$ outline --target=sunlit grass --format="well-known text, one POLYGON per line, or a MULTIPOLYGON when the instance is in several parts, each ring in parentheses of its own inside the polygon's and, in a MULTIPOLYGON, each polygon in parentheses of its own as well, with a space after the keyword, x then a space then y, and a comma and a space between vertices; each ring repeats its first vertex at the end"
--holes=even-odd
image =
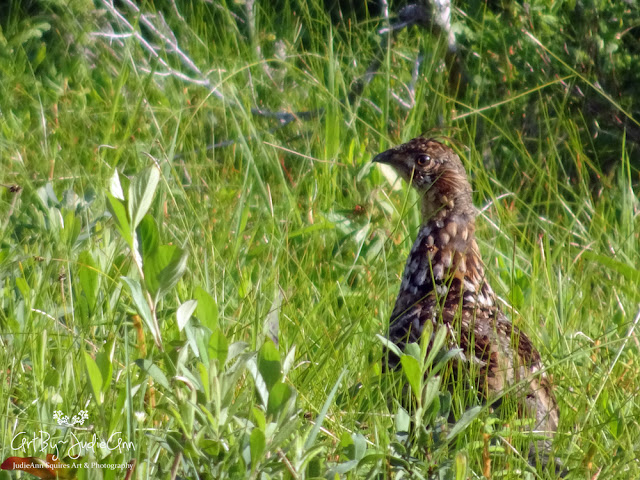
MULTIPOLYGON (((588 134, 587 120, 567 109, 561 83, 540 73, 511 71, 507 89, 495 89, 503 63, 485 53, 513 41, 513 32, 491 16, 458 18, 479 56, 469 56, 470 85, 465 98, 453 99, 441 61, 443 41, 415 28, 398 35, 376 76, 354 103, 347 100, 353 84, 377 53, 376 20, 334 25, 315 2, 274 12, 264 5, 256 9, 255 37, 238 18, 244 12, 200 3, 185 7, 184 21, 169 12, 166 18, 182 49, 222 95, 174 76, 158 76, 167 69, 153 62, 136 37, 113 41, 96 35, 112 17, 60 7, 56 16, 9 17, 1 32, 14 54, 0 57, 2 184, 21 186, 19 194, 2 187, 0 203, 0 275, 3 280, 0 316, 0 456, 44 456, 44 452, 11 449, 14 432, 44 430, 65 438, 51 417, 56 409, 70 415, 87 408, 92 431, 103 436, 119 431, 137 446, 134 452, 91 451, 85 455, 106 464, 138 459, 135 478, 170 477, 173 467, 182 478, 312 478, 343 467, 347 478, 370 475, 428 477, 442 467, 469 478, 559 478, 557 473, 532 468, 509 444, 526 445, 513 424, 506 424, 487 409, 447 445, 430 438, 431 452, 413 442, 400 454, 401 386, 382 373, 382 342, 405 260, 419 225, 415 194, 395 184, 369 161, 375 153, 425 132, 452 137, 471 178, 479 214, 477 235, 491 283, 516 324, 532 338, 554 379, 562 418, 554 452, 575 478, 635 478, 638 474, 638 347, 636 327, 639 307, 638 170, 623 135, 616 139, 620 154, 608 170, 588 134), (115 169, 125 181, 153 163, 160 169, 160 185, 150 206, 161 244, 177 246, 189 253, 186 273, 156 306, 165 351, 158 350, 148 329, 141 344, 135 327, 136 306, 121 277, 136 277, 135 259, 106 210, 115 169), (177 308, 196 296, 200 286, 216 304, 215 327, 237 357, 225 363, 218 343, 210 348, 211 362, 206 364, 177 322, 177 308), (264 342, 276 337, 283 384, 291 388, 293 402, 271 412, 262 402, 252 369, 252 352, 261 351, 263 366, 274 360, 264 342), (312 119, 299 119, 278 130, 278 120, 252 115, 251 107, 287 112, 319 111, 312 119), (113 375, 97 400, 85 354, 112 367, 113 375), (411 73, 420 50, 425 53, 410 109, 393 97, 410 100, 411 73), (87 271, 96 272, 95 300, 88 291, 87 271), (141 366, 141 358, 156 366, 168 381, 141 366), (318 432, 311 430, 326 404, 328 409, 318 432), (235 143, 216 149, 207 147, 228 139, 235 143), (65 44, 64 30, 74 39, 65 44)), ((455 421, 474 404, 461 382, 451 387, 455 421)), ((176 70, 189 70, 170 50, 160 54, 176 70)), ((122 473, 87 471, 82 478, 122 478, 122 473)), ((578 82, 574 69, 563 72, 578 82)), ((541 58, 526 59, 538 68, 541 58)), ((444 429, 447 419, 433 420, 444 429)))

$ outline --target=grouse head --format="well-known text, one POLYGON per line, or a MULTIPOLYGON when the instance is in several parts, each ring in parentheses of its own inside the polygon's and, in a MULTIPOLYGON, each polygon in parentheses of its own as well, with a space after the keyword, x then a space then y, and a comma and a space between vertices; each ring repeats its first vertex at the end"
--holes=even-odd
POLYGON ((415 188, 422 197, 422 213, 425 221, 431 218, 437 219, 452 215, 467 215, 474 217, 475 211, 472 202, 472 191, 463 165, 458 155, 449 147, 433 139, 418 137, 406 143, 390 149, 377 155, 372 161, 390 165, 401 177, 415 188))

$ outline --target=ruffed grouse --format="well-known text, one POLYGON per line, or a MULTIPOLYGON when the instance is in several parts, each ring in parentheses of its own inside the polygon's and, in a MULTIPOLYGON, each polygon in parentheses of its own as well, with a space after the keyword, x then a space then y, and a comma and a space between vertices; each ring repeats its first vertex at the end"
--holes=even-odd
MULTIPOLYGON (((446 324, 450 333, 449 343, 461 347, 463 360, 475 363, 479 372, 475 383, 481 395, 491 403, 499 400, 504 392, 515 386, 515 395, 522 395, 526 415, 535 418, 535 432, 544 434, 548 439, 531 446, 530 457, 537 451, 545 458, 558 424, 558 410, 549 379, 544 370, 539 354, 528 337, 513 325, 497 305, 495 294, 487 282, 478 246, 475 239, 475 221, 476 211, 472 203, 472 191, 461 160, 452 149, 433 139, 415 138, 409 142, 379 154, 372 161, 391 165, 400 176, 417 190, 421 198, 422 223, 406 263, 398 296, 390 319, 389 338, 403 350, 407 342, 418 342, 425 322, 432 322, 434 326, 446 324)), ((399 360, 389 353, 389 366, 393 368, 399 360)))

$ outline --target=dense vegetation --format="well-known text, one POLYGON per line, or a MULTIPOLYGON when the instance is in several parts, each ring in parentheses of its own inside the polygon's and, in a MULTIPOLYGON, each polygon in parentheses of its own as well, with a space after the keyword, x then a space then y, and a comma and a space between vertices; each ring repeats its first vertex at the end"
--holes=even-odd
MULTIPOLYGON (((402 268, 419 223, 415 194, 370 161, 376 152, 423 133, 450 137, 472 177, 479 214, 478 237, 492 284, 517 325, 534 340, 553 376, 562 417, 553 452, 572 478, 638 479, 640 359, 636 326, 640 318, 640 181, 638 104, 640 11, 633 2, 582 1, 458 3, 451 14, 467 88, 457 92, 450 84, 444 35, 418 25, 404 29, 385 45, 378 31, 389 24, 380 12, 327 12, 321 3, 282 0, 278 3, 160 2, 13 1, 0 14, 0 288, 0 456, 44 458, 53 451, 37 442, 14 449, 15 435, 47 432, 55 442, 119 439, 133 444, 134 449, 86 448, 81 461, 103 464, 63 473, 80 478, 124 478, 127 470, 104 467, 137 460, 131 478, 559 478, 558 468, 531 467, 522 455, 529 440, 516 416, 485 409, 461 384, 450 385, 447 358, 423 355, 426 345, 410 347, 413 369, 394 375, 382 373, 381 351, 402 268), (374 57, 382 60, 370 82, 362 80, 374 57), (60 413, 81 420, 82 426, 59 425, 60 413), (415 394, 414 408, 407 412, 402 396, 415 394)), ((31 477, 17 470, 0 472, 0 479, 31 477)))

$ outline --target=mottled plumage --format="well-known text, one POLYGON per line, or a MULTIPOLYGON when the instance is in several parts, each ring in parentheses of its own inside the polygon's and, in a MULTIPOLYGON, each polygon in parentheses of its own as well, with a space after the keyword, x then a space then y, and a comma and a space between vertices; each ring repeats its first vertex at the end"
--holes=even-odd
MULTIPOLYGON (((483 397, 492 402, 512 386, 520 384, 521 388, 513 393, 522 399, 528 416, 535 418, 535 431, 545 433, 549 439, 532 446, 532 454, 537 449, 544 455, 558 426, 558 409, 549 378, 545 372, 539 354, 527 336, 514 326, 496 304, 495 295, 485 277, 484 267, 475 238, 475 209, 472 202, 472 191, 460 158, 452 149, 432 139, 416 138, 409 142, 379 154, 373 161, 391 165, 400 176, 414 187, 422 197, 422 224, 405 266, 400 289, 391 317, 389 331, 389 338, 403 350, 407 342, 418 342, 425 323, 430 322, 435 326, 447 324, 450 333, 449 344, 461 348, 464 361, 471 361, 477 368, 476 386, 483 397)), ((390 355, 389 362, 391 368, 397 364, 398 359, 390 355)))

